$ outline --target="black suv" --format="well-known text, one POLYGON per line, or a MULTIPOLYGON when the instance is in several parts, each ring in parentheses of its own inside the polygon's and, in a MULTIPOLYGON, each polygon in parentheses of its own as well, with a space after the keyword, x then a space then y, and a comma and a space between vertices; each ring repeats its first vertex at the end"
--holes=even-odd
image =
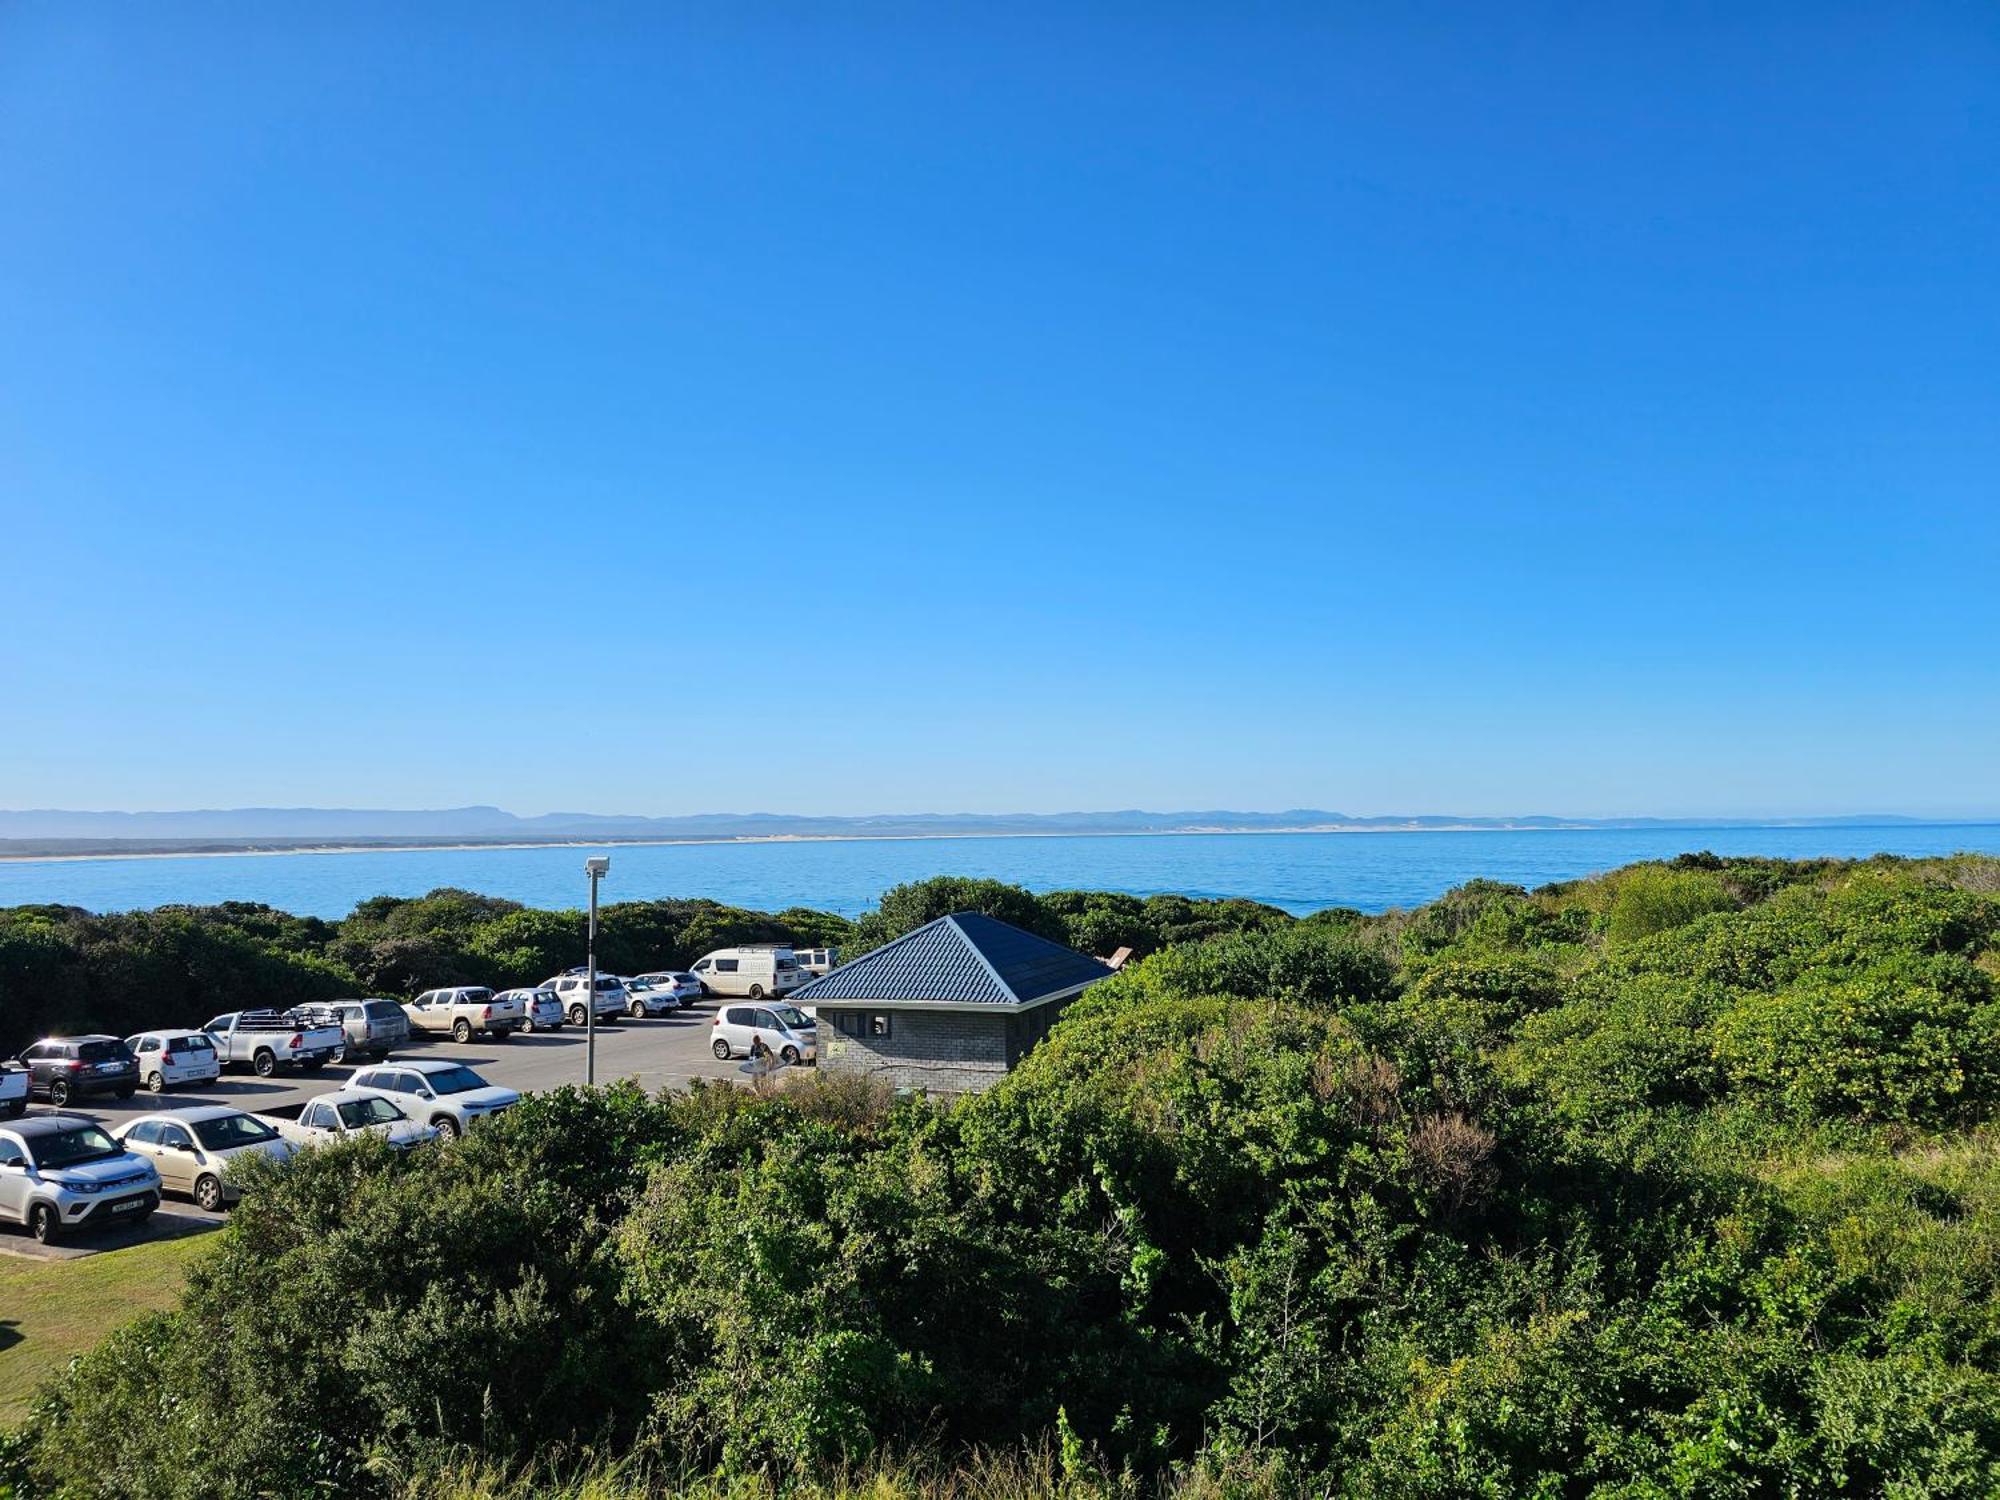
POLYGON ((16 1060, 30 1071, 30 1093, 60 1107, 86 1094, 112 1092, 122 1099, 133 1097, 140 1075, 136 1055, 118 1038, 108 1036, 48 1038, 25 1049, 16 1060))

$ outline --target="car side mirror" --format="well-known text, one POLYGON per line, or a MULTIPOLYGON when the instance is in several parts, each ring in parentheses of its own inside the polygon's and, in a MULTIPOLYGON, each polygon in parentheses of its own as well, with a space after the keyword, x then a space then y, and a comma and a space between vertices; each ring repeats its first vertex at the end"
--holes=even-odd
POLYGON ((426 1100, 434 1100, 435 1096, 433 1092, 428 1089, 418 1089, 418 1096, 426 1100))

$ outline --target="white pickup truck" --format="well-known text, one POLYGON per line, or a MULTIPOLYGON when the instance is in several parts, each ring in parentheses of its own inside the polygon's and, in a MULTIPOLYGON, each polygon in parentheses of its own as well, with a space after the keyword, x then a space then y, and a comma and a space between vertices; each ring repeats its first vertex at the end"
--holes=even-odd
POLYGON ((26 1112, 29 1096, 30 1074, 28 1069, 0 1061, 0 1118, 15 1118, 26 1112))
POLYGON ((277 1115, 257 1116, 276 1128, 282 1138, 299 1146, 321 1145, 366 1134, 379 1135, 397 1150, 407 1150, 437 1138, 439 1133, 433 1126, 411 1119, 394 1100, 374 1090, 349 1087, 311 1099, 302 1107, 296 1120, 277 1115))
POLYGON ((346 1038, 340 1026, 316 1025, 290 1013, 271 1011, 247 1011, 217 1016, 202 1028, 214 1040, 218 1056, 224 1067, 247 1064, 260 1076, 269 1077, 281 1068, 290 1067, 316 1073, 338 1054, 346 1038))
POLYGON ((497 997, 491 989, 482 987, 455 987, 424 992, 403 1007, 413 1032, 448 1033, 460 1044, 468 1043, 475 1034, 485 1033, 495 1042, 507 1041, 527 1022, 527 1007, 522 999, 497 997))

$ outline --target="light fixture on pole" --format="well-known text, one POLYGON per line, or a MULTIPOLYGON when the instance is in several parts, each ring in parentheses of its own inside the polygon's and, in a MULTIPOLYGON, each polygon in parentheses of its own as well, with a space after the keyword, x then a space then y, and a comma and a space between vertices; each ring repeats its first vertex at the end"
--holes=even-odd
POLYGON ((609 856, 587 857, 585 869, 589 879, 589 894, 587 952, 586 1035, 586 1086, 594 1086, 595 1019, 597 1000, 597 972, 595 954, 599 880, 610 870, 609 856))

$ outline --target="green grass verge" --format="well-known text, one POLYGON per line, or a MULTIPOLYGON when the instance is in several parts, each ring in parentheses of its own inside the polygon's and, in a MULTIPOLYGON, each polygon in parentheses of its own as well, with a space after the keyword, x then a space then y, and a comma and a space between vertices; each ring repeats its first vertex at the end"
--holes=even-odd
POLYGON ((187 1264, 201 1249, 207 1235, 191 1235, 156 1241, 73 1260, 45 1261, 0 1254, 0 1429, 19 1423, 37 1386, 120 1325, 146 1311, 171 1305, 181 1291, 187 1264))

